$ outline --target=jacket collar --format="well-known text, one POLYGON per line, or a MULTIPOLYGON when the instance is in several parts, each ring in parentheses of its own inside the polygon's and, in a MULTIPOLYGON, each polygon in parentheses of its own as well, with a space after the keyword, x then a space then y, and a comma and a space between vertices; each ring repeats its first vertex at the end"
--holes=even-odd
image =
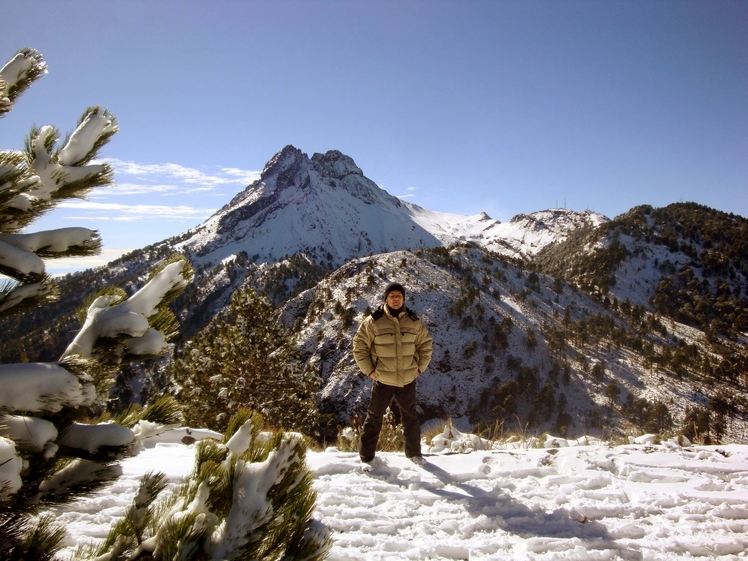
POLYGON ((383 304, 382 307, 386 315, 392 318, 396 319, 402 317, 402 316, 406 311, 406 307, 404 306, 401 308, 399 314, 396 315, 391 313, 390 309, 389 308, 386 304, 383 304))

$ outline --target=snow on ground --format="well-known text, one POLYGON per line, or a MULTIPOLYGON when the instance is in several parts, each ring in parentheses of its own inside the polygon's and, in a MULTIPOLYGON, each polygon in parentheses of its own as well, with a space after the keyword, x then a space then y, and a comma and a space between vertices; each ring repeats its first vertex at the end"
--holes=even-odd
MULTIPOLYGON (((438 559, 587 560, 631 559, 644 560, 672 560, 702 558, 727 560, 748 558, 748 445, 694 446, 635 444, 624 446, 584 445, 559 439, 545 444, 556 448, 505 449, 429 455, 424 466, 415 465, 398 453, 380 453, 372 473, 361 472, 357 455, 332 449, 308 453, 307 462, 316 474, 317 506, 315 517, 332 529, 335 541, 330 560, 438 559)), ((70 535, 62 559, 66 559, 78 543, 103 538, 130 503, 143 473, 157 468, 167 474, 174 485, 191 471, 195 445, 152 443, 138 455, 122 462, 123 476, 93 496, 53 511, 70 535)))

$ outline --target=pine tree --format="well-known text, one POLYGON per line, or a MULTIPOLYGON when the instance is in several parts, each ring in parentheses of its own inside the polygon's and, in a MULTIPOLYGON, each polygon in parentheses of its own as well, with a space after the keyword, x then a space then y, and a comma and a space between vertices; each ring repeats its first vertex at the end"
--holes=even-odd
MULTIPOLYGON (((184 420, 174 397, 163 397, 146 409, 134 404, 114 420, 104 413, 97 423, 84 423, 108 395, 116 372, 121 363, 162 355, 167 349, 167 339, 177 331, 177 320, 167 306, 193 279, 192 267, 184 257, 176 256, 160 263, 144 286, 130 297, 117 287, 107 287, 94 296, 79 312, 82 328, 57 362, 0 365, 0 512, 0 558, 9 561, 53 559, 66 533, 48 517, 32 517, 41 507, 78 496, 119 475, 115 462, 135 440, 135 424, 173 425, 184 420)), ((223 444, 201 443, 195 472, 170 510, 154 512, 156 498, 167 482, 162 474, 145 474, 133 505, 101 547, 103 558, 114 560, 153 557, 160 559, 324 559, 331 543, 327 527, 311 519, 315 503, 311 472, 304 465, 305 443, 301 435, 286 432, 260 439, 261 418, 240 412, 228 426, 223 444)), ((55 300, 54 284, 44 269, 43 258, 96 253, 101 244, 95 231, 76 228, 22 235, 19 231, 64 198, 83 196, 88 189, 111 184, 113 172, 108 165, 88 163, 117 130, 116 119, 104 109, 92 108, 85 112, 76 130, 58 151, 54 149, 60 134, 51 126, 32 130, 25 152, 0 151, 0 271, 12 279, 0 287, 0 316, 55 300)), ((34 49, 23 49, 0 72, 0 116, 10 110, 18 95, 46 70, 46 62, 34 49)), ((309 401, 311 377, 302 371, 279 331, 272 331, 270 346, 258 346, 253 357, 258 361, 262 352, 272 353, 263 364, 289 385, 304 404, 309 401)), ((285 423, 276 403, 271 400, 264 407, 285 423)), ((267 312, 265 302, 256 311, 267 312)))
POLYGON ((266 298, 248 286, 234 293, 227 315, 215 320, 185 346, 183 356, 174 363, 174 377, 181 386, 181 400, 187 404, 187 422, 194 426, 205 426, 221 431, 225 430, 229 418, 241 407, 261 412, 267 423, 278 428, 299 430, 308 434, 317 424, 316 391, 321 382, 309 366, 305 367, 290 335, 277 320, 277 313, 266 298))
MULTIPOLYGON (((130 410, 129 423, 86 424, 92 413, 107 397, 119 363, 161 355, 167 348, 166 339, 176 331, 176 319, 166 306, 193 279, 192 267, 184 257, 176 257, 163 263, 138 292, 130 297, 117 288, 106 288, 81 311, 83 327, 60 359, 53 363, 0 364, 0 491, 0 553, 3 559, 52 559, 65 533, 47 518, 32 519, 31 515, 44 505, 72 499, 79 493, 86 492, 119 473, 112 463, 136 439, 132 426, 148 415, 152 422, 172 421, 177 408, 173 400, 161 401, 157 413, 130 410)), ((102 146, 117 132, 117 119, 107 111, 94 106, 85 111, 76 129, 58 149, 59 132, 51 126, 32 129, 24 151, 0 151, 0 272, 10 278, 0 288, 0 316, 6 316, 55 300, 57 293, 54 281, 46 273, 43 258, 89 255, 100 251, 101 243, 97 232, 82 228, 66 228, 30 234, 20 231, 64 199, 84 196, 90 189, 112 184, 113 172, 108 164, 90 164, 102 146)), ((18 96, 46 71, 43 57, 33 49, 22 49, 0 71, 0 115, 9 112, 18 96)))

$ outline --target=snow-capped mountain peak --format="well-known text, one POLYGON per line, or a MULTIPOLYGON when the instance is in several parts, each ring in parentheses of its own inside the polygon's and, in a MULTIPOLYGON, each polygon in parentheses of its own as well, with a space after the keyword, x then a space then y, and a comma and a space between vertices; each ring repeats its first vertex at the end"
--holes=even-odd
POLYGON ((181 245, 200 261, 216 262, 243 251, 261 261, 274 262, 286 256, 302 252, 314 257, 318 262, 338 266, 354 257, 402 248, 434 247, 441 244, 438 239, 412 219, 410 209, 395 197, 385 192, 363 174, 352 159, 337 151, 315 154, 311 158, 293 146, 286 146, 267 163, 259 180, 249 186, 226 206, 193 231, 181 245))

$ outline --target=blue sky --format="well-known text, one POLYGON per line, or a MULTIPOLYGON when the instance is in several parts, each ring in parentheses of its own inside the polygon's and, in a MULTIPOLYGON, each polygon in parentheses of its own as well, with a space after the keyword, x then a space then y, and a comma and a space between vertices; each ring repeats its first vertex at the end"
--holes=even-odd
POLYGON ((661 206, 688 200, 748 217, 748 2, 741 1, 418 1, 137 1, 0 1, 0 65, 25 45, 41 51, 50 71, 18 101, 12 113, 0 121, 0 148, 20 148, 32 124, 51 124, 70 132, 86 107, 99 104, 117 115, 121 130, 101 154, 114 162, 117 185, 60 207, 33 226, 34 230, 75 225, 97 228, 105 241, 105 259, 183 232, 201 222, 257 177, 267 160, 289 143, 309 154, 336 149, 352 157, 367 176, 388 191, 431 210, 469 214, 484 211, 503 222, 518 214, 560 206, 578 210, 590 209, 614 217, 641 203, 661 206))

